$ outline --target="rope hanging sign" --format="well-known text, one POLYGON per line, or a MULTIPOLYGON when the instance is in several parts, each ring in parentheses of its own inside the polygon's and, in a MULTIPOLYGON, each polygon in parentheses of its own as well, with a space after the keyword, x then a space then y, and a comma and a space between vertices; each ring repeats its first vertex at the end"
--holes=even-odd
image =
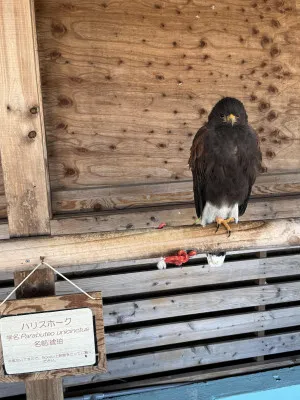
POLYGON ((42 379, 70 375, 106 372, 106 360, 104 340, 104 330, 101 292, 87 293, 41 258, 41 262, 12 290, 0 304, 0 330, 1 336, 0 369, 0 381, 18 381, 26 379, 42 379), (79 290, 81 293, 75 294, 16 300, 9 300, 12 295, 42 266, 48 267, 79 290))

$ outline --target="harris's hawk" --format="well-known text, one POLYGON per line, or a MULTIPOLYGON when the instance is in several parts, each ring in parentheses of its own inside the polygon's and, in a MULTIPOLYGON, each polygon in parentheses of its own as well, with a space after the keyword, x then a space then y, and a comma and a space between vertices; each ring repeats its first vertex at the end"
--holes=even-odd
MULTIPOLYGON (((227 229, 229 236, 231 231, 229 222, 237 222, 246 210, 251 190, 257 175, 261 168, 262 157, 258 142, 258 138, 255 132, 248 123, 248 117, 242 102, 234 98, 227 97, 220 100, 213 108, 208 117, 208 122, 199 129, 193 140, 189 162, 193 177, 194 197, 196 212, 202 226, 215 222, 217 222, 217 230, 221 224, 227 229)), ((207 254, 208 264, 215 266, 219 266, 223 264, 225 257, 225 253, 207 254)))

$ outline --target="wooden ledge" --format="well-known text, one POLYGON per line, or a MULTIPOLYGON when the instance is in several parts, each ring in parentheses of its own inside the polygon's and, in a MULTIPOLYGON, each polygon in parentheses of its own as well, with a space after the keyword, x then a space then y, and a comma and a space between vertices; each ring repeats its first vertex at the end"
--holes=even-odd
POLYGON ((300 218, 264 221, 242 222, 236 225, 234 223, 230 239, 222 228, 215 234, 215 226, 211 225, 205 228, 198 226, 144 230, 107 233, 100 233, 47 237, 37 237, 7 240, 0 241, 0 271, 17 271, 31 268, 40 261, 40 256, 46 257, 46 261, 55 267, 70 266, 112 261, 157 257, 171 254, 180 249, 195 249, 200 253, 215 251, 246 250, 265 247, 274 248, 281 246, 295 246, 300 245, 300 218))

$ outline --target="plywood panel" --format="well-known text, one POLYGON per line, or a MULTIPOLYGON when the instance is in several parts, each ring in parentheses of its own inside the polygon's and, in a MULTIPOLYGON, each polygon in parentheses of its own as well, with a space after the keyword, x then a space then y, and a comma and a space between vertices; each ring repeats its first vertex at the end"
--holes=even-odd
POLYGON ((299 30, 294 0, 259 2, 236 0, 226 0, 221 3, 209 4, 205 1, 187 2, 182 0, 170 1, 135 0, 130 2, 122 0, 91 0, 62 2, 58 0, 36 0, 36 7, 51 180, 53 189, 77 189, 102 185, 171 182, 190 178, 187 163, 192 138, 199 126, 203 124, 212 105, 222 96, 231 95, 240 98, 246 105, 251 122, 260 134, 265 164, 271 172, 295 170, 300 167, 299 150, 300 89, 298 81, 300 71, 299 56, 299 30))

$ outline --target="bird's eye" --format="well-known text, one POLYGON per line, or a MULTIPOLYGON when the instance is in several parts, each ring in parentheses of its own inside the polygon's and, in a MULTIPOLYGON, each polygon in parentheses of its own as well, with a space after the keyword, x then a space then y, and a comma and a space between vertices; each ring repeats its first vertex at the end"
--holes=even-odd
POLYGON ((225 115, 224 114, 220 114, 221 119, 223 119, 224 121, 225 115))

